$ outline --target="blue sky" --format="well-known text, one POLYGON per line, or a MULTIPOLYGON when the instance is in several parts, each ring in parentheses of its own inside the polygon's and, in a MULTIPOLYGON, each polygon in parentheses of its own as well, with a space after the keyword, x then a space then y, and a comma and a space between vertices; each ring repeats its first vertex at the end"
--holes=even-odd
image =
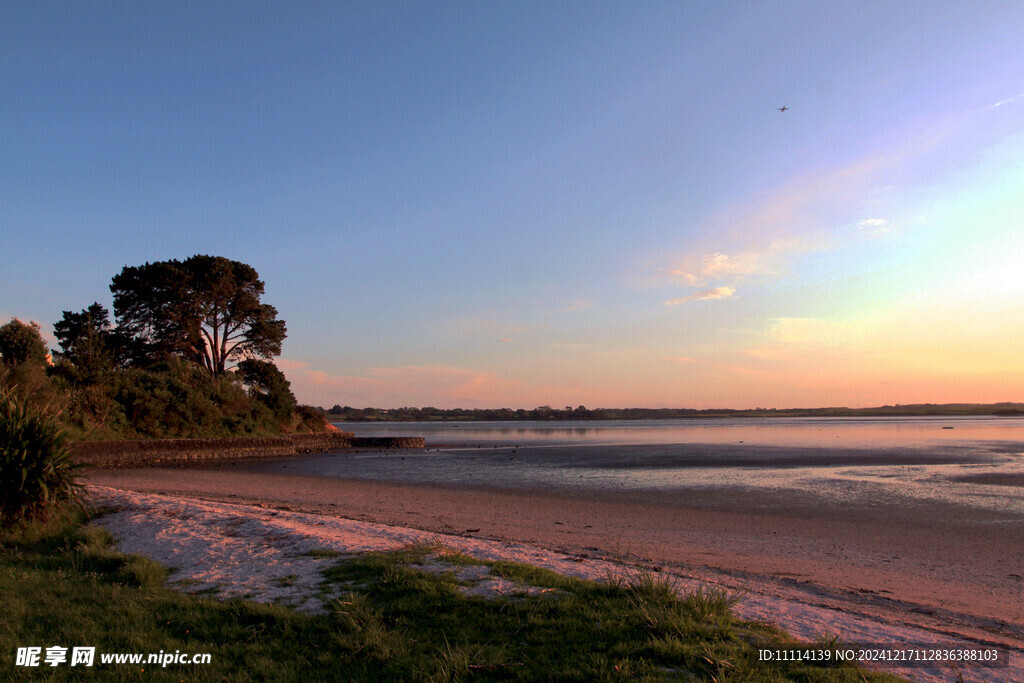
POLYGON ((1024 400, 1024 370, 1014 343, 1024 330, 1024 7, 1015 2, 657 2, 356 2, 0 3, 0 318, 36 319, 48 332, 62 312, 110 302, 109 281, 123 266, 207 252, 255 266, 290 332, 279 362, 303 402, 363 406, 778 406, 1024 400))

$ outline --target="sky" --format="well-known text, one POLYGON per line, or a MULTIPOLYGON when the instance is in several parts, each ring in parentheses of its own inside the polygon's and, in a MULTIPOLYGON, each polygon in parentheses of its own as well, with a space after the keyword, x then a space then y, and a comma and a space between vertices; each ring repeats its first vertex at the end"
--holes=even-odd
POLYGON ((97 301, 111 309, 110 280, 125 266, 210 253, 254 266, 289 332, 278 363, 301 403, 362 407, 808 407, 1024 400, 1024 5, 1015 1, 702 2, 681 0, 461 2, 103 2, 0 2, 0 319, 36 320, 53 346, 52 323, 97 301))

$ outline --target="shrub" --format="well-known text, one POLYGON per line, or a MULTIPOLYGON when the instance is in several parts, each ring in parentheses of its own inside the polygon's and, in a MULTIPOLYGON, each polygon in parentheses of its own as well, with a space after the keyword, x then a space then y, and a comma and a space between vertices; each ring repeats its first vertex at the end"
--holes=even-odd
POLYGON ((18 398, 12 388, 0 385, 0 522, 7 524, 26 518, 45 517, 53 510, 79 503, 82 487, 77 480, 79 465, 72 462, 66 436, 53 419, 37 409, 30 408, 24 400, 18 398))
POLYGON ((293 430, 299 432, 323 432, 328 430, 326 419, 321 409, 313 406, 305 405, 300 405, 295 408, 293 420, 293 430))
POLYGON ((28 363, 39 365, 44 365, 47 361, 47 350, 45 342, 40 333, 40 326, 34 322, 27 325, 14 317, 10 322, 0 327, 0 361, 9 366, 13 366, 28 363))

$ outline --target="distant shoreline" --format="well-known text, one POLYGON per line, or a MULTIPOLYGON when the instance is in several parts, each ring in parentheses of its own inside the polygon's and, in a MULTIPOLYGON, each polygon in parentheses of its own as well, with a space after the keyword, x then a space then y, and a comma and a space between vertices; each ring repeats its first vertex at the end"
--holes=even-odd
POLYGON ((485 421, 599 421, 622 420, 743 418, 844 417, 858 418, 881 417, 954 417, 959 416, 1024 417, 1024 403, 1006 403, 988 404, 902 404, 865 408, 830 407, 818 408, 764 409, 684 409, 662 408, 588 409, 584 407, 557 409, 546 406, 532 410, 492 409, 470 409, 400 408, 395 409, 336 407, 325 411, 326 420, 337 422, 462 422, 485 421))

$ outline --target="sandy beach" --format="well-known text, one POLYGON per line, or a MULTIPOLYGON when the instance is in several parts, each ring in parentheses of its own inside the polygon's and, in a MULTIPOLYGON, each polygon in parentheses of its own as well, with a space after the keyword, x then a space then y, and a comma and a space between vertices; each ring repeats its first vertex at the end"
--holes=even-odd
MULTIPOLYGON (((259 465, 224 465, 199 469, 94 470, 88 477, 91 484, 123 490, 237 504, 253 509, 315 514, 503 546, 522 545, 584 561, 645 558, 667 570, 761 598, 744 600, 739 609, 742 616, 779 621, 777 601, 823 610, 817 618, 791 618, 779 624, 799 637, 812 638, 825 629, 851 639, 893 642, 889 629, 920 642, 962 640, 1010 648, 1013 660, 1024 658, 1024 600, 1021 577, 1024 540, 1012 530, 1012 521, 983 511, 969 512, 935 503, 900 508, 898 514, 885 506, 856 509, 841 505, 824 505, 812 497, 736 490, 710 497, 698 489, 668 501, 638 492, 614 493, 530 491, 414 485, 272 473, 259 465)), ((984 672, 978 680, 1022 680, 1019 673, 984 672)))

